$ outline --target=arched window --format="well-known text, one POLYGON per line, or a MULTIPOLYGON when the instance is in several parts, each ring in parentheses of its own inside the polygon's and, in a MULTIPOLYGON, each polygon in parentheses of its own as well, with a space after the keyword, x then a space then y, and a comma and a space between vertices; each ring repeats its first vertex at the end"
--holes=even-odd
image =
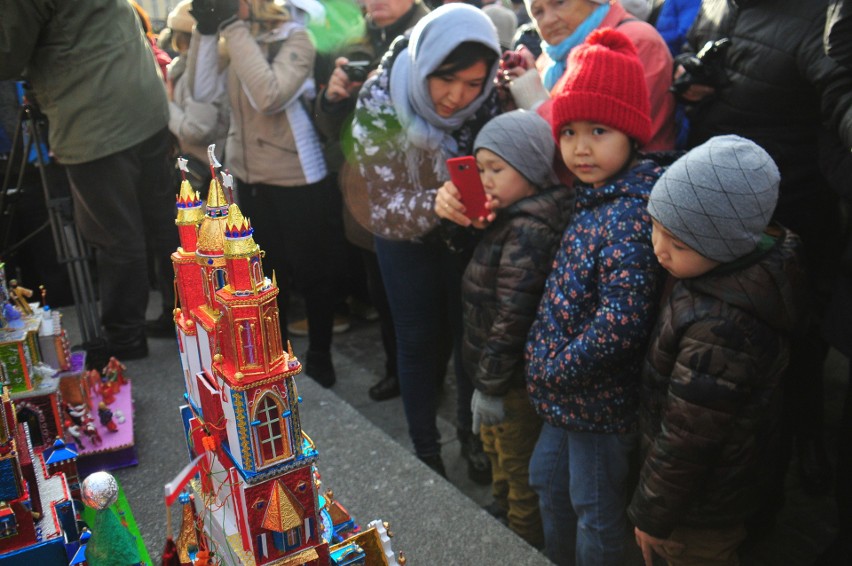
POLYGON ((226 270, 219 268, 213 271, 214 290, 218 290, 224 287, 227 283, 226 270))
POLYGON ((251 273, 252 281, 254 288, 259 288, 262 284, 264 279, 262 271, 261 266, 260 258, 256 257, 251 258, 251 273))
POLYGON ((282 414, 282 405, 278 397, 270 393, 263 396, 255 407, 254 427, 260 458, 264 465, 291 456, 291 451, 289 446, 286 421, 282 414))
POLYGON ((239 340, 241 350, 242 366, 253 366, 258 364, 257 355, 255 348, 255 340, 254 325, 249 320, 245 320, 238 323, 239 340))
POLYGON ((271 363, 283 354, 283 346, 280 331, 279 314, 277 308, 270 304, 264 311, 264 323, 266 327, 267 347, 267 353, 270 363, 271 363))

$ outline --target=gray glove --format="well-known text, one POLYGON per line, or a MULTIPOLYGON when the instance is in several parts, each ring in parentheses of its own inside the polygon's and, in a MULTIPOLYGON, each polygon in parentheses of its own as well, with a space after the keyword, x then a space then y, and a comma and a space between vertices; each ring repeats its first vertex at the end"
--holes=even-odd
POLYGON ((481 425, 490 426, 499 424, 505 420, 505 415, 503 401, 503 397, 489 395, 485 394, 478 390, 475 390, 472 397, 471 406, 473 421, 472 431, 478 435, 481 425))

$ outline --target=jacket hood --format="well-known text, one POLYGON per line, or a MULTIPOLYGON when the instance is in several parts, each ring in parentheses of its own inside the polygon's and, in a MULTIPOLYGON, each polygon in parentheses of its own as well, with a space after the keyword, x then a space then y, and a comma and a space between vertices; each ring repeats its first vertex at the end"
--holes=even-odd
POLYGON ((508 218, 523 214, 535 217, 545 223, 554 231, 561 232, 567 224, 573 214, 575 203, 575 191, 563 185, 556 185, 518 201, 506 209, 504 216, 508 218))
POLYGON ((709 295, 751 314, 780 331, 790 332, 798 327, 804 308, 804 273, 800 262, 801 240, 795 234, 779 226, 770 226, 767 233, 776 239, 769 249, 754 253, 740 260, 722 266, 700 277, 682 281, 689 289, 709 295))

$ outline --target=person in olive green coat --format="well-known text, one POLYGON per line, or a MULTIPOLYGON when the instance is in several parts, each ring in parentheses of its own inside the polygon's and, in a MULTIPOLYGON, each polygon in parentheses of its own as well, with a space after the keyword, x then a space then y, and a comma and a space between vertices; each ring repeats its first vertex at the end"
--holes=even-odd
POLYGON ((147 356, 145 315, 149 292, 145 242, 157 263, 165 315, 170 316, 174 300, 170 254, 178 243, 174 219, 174 187, 170 179, 168 153, 171 143, 167 126, 169 116, 164 84, 147 40, 131 5, 125 0, 90 0, 70 3, 51 0, 35 0, 24 2, 2 2, 0 24, 0 79, 27 78, 39 105, 49 121, 49 145, 54 156, 65 167, 71 184, 76 224, 84 240, 95 248, 102 322, 107 340, 108 354, 127 360, 147 356))

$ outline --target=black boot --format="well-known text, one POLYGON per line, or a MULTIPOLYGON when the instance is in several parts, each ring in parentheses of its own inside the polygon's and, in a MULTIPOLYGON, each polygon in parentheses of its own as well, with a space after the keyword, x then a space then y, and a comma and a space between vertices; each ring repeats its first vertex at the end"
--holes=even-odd
POLYGON ((444 465, 440 454, 437 454, 429 456, 418 456, 418 459, 428 466, 430 468, 439 475, 446 479, 447 477, 444 465))
POLYGON ((304 372, 323 387, 328 388, 332 387, 336 381, 336 374, 332 362, 330 352, 308 351, 305 357, 304 372))
POLYGON ((393 375, 388 375, 369 388, 368 393, 369 397, 375 401, 381 401, 390 399, 400 396, 400 391, 399 382, 397 376, 393 375))
POLYGON ((468 477, 475 483, 482 485, 490 485, 492 480, 490 460, 483 450, 482 444, 479 436, 466 429, 458 429, 457 431, 459 440, 461 445, 461 456, 467 460, 468 464, 468 477))

